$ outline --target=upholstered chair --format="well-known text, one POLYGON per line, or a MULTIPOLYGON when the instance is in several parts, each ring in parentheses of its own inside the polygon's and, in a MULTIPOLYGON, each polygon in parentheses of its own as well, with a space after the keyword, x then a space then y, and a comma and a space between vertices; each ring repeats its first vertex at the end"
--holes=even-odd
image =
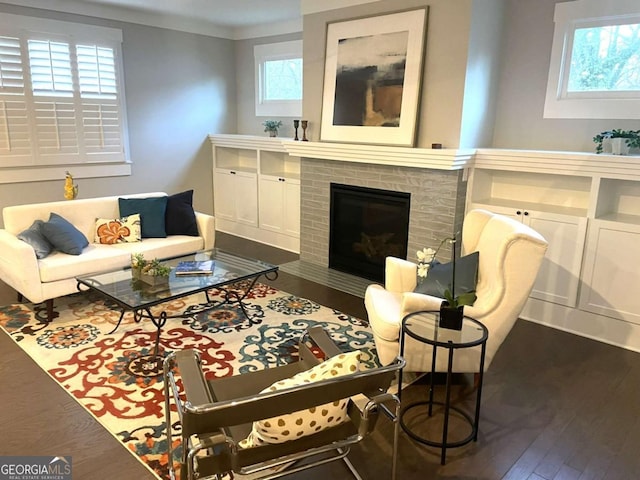
MULTIPOLYGON (((462 237, 463 255, 479 251, 478 278, 476 289, 477 298, 473 306, 464 306, 465 314, 483 323, 489 331, 485 362, 485 372, 490 365, 497 351, 516 321, 531 291, 547 248, 547 242, 541 235, 528 226, 511 218, 479 209, 468 212, 463 222, 462 237)), ((402 259, 387 257, 385 268, 385 285, 368 285, 365 295, 365 303, 379 358, 383 365, 391 362, 399 354, 399 341, 402 319, 409 313, 424 310, 438 310, 443 299, 432 296, 414 292, 417 282, 417 264, 402 259)), ((407 335, 405 339, 405 371, 426 372, 431 370, 432 351, 430 346, 417 341, 407 335)), ((480 347, 457 350, 454 357, 453 371, 462 373, 476 372, 479 364, 480 347)), ((436 371, 446 371, 447 354, 437 355, 436 371)))

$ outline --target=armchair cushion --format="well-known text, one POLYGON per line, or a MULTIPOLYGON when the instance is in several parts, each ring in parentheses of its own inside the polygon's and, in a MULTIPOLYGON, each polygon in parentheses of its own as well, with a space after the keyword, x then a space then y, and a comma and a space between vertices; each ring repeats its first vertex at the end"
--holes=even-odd
MULTIPOLYGON (((443 263, 434 260, 434 264, 429 269, 427 273, 427 277, 416 286, 413 292, 444 298, 444 291, 451 288, 453 276, 453 262, 443 263)), ((477 251, 459 258, 455 260, 456 271, 454 296, 475 291, 478 277, 479 255, 477 251)))
POLYGON ((42 232, 41 229, 43 222, 42 220, 35 220, 31 226, 17 235, 17 238, 29 244, 34 250, 37 258, 40 259, 47 257, 53 249, 53 245, 49 242, 42 232))
MULTIPOLYGON (((316 433, 344 422, 347 418, 347 410, 348 398, 342 400, 281 416, 254 422, 252 430, 248 437, 240 442, 240 447, 247 448, 268 443, 282 443, 287 441, 316 433)), ((277 391, 317 381, 330 379, 334 377, 351 374, 359 371, 359 363, 360 351, 353 351, 335 356, 306 371, 301 372, 290 378, 279 381, 266 388, 263 392, 277 391)))

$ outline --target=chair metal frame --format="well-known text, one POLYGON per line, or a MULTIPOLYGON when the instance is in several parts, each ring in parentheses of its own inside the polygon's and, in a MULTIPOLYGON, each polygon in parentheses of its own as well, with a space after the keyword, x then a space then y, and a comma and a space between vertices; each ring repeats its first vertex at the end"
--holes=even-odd
POLYGON ((299 342, 299 360, 290 364, 235 376, 206 380, 198 352, 191 350, 173 352, 164 360, 164 380, 167 439, 170 477, 176 479, 173 458, 172 398, 179 418, 182 446, 180 479, 222 478, 227 474, 262 474, 259 479, 273 479, 342 459, 357 479, 362 479, 347 457, 350 446, 359 442, 374 431, 380 411, 394 423, 391 478, 395 480, 397 467, 398 417, 401 403, 396 395, 386 391, 406 362, 399 356, 389 365, 281 390, 261 393, 263 389, 275 382, 309 369, 322 361, 311 351, 310 344, 315 344, 328 358, 342 353, 321 327, 312 327, 305 332, 299 342), (350 397, 347 409, 348 421, 317 433, 278 444, 268 444, 242 449, 238 443, 250 431, 252 422, 290 413, 335 401, 350 397), (358 406, 354 399, 362 394, 367 401, 362 408, 358 406), (180 378, 184 391, 180 389, 176 377, 180 378))

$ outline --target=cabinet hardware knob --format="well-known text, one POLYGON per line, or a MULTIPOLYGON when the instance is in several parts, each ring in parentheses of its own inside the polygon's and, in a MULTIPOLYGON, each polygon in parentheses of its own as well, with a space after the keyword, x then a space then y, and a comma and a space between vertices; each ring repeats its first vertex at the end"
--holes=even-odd
POLYGON ((517 211, 516 212, 517 215, 521 215, 523 213, 519 210, 517 211))
POLYGON ((526 210, 524 213, 525 216, 528 216, 529 214, 528 210, 527 212, 526 210))
POLYGON ((234 175, 237 173, 234 171, 230 171, 230 174, 234 175))

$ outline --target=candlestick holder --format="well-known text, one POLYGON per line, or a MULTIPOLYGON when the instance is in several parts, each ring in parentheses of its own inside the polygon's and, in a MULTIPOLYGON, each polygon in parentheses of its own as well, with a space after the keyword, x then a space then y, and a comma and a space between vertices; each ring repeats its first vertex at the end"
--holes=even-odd
POLYGON ((302 119, 301 124, 303 130, 303 134, 302 141, 308 141, 307 137, 306 136, 306 131, 308 126, 308 122, 307 120, 303 120, 302 119))
POLYGON ((293 120, 294 127, 295 131, 295 135, 294 140, 297 141, 299 140, 298 136, 299 120, 293 120))

